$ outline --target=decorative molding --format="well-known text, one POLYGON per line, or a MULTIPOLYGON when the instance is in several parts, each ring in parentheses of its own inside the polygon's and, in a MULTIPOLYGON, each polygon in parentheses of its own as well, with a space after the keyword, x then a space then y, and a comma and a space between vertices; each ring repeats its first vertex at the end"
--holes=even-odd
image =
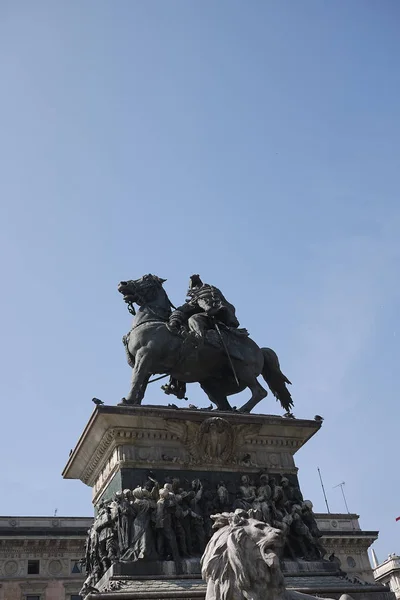
POLYGON ((82 584, 84 580, 84 576, 82 576, 80 581, 78 580, 73 581, 75 582, 65 582, 64 580, 63 584, 65 591, 68 594, 75 594, 79 595, 80 590, 82 586, 82 584))
POLYGON ((63 566, 61 561, 58 559, 51 559, 48 564, 47 567, 49 574, 55 577, 56 577, 61 574, 63 570, 63 566))
POLYGON ((323 532, 322 542, 325 547, 339 548, 339 547, 343 548, 343 551, 350 548, 358 548, 366 550, 373 544, 376 538, 361 537, 346 537, 346 532, 341 532, 336 536, 326 536, 323 532))
MULTIPOLYGON (((106 454, 110 454, 116 448, 129 442, 130 446, 136 446, 143 441, 151 441, 153 448, 153 442, 158 440, 167 441, 178 441, 178 437, 170 432, 157 429, 151 429, 145 430, 138 428, 118 428, 114 427, 109 429, 104 435, 90 459, 81 477, 82 481, 89 486, 93 486, 104 467, 103 460, 106 454)), ((115 465, 121 460, 117 455, 115 465)))
POLYGON ((106 432, 101 441, 98 445, 96 450, 90 459, 88 464, 82 475, 82 481, 88 485, 90 485, 90 481, 95 471, 106 452, 109 449, 115 438, 115 429, 111 428, 106 432))
POLYGON ((264 437, 260 437, 262 438, 251 439, 246 442, 251 445, 271 446, 284 447, 295 448, 299 448, 302 446, 302 442, 294 438, 274 437, 275 438, 264 437))
POLYGON ((8 577, 12 577, 18 574, 18 573, 20 569, 19 563, 15 560, 11 559, 4 562, 3 567, 3 571, 5 576, 8 577))
POLYGON ((127 589, 125 588, 129 587, 130 582, 126 581, 120 579, 116 580, 111 579, 107 584, 102 591, 103 592, 114 591, 118 591, 122 589, 127 589))
POLYGON ((204 464, 206 468, 216 469, 218 465, 252 467, 256 469, 282 468, 286 470, 294 468, 294 454, 314 432, 315 423, 301 420, 294 422, 277 417, 217 413, 201 413, 197 411, 180 411, 147 407, 129 412, 116 407, 111 411, 100 411, 89 427, 98 435, 90 440, 89 431, 85 431, 84 446, 80 445, 67 465, 64 476, 80 479, 94 489, 95 496, 116 470, 128 461, 133 461, 138 468, 172 468, 176 464, 188 466, 204 464), (213 434, 219 427, 219 436, 213 434), (99 443, 93 443, 93 439, 100 439, 99 443))
POLYGON ((0 563, 12 560, 45 559, 75 559, 84 556, 85 538, 83 537, 75 539, 65 539, 60 543, 56 543, 60 540, 54 540, 39 539, 37 545, 28 548, 25 544, 21 544, 22 540, 10 539, 5 539, 1 540, 0 549, 0 563))
POLYGON ((47 587, 48 583, 47 581, 26 581, 24 582, 20 582, 19 585, 23 593, 28 594, 33 593, 31 594, 44 593, 47 587))
MULTIPOLYGON (((244 454, 253 452, 257 453, 259 459, 255 467, 267 468, 265 461, 261 459, 260 452, 286 452, 292 459, 297 450, 320 429, 320 424, 310 420, 296 419, 286 419, 273 415, 250 415, 237 412, 228 413, 193 410, 176 410, 165 407, 146 406, 136 407, 105 406, 98 408, 92 416, 63 472, 64 478, 79 479, 92 487, 99 473, 104 472, 103 478, 108 477, 107 462, 114 449, 123 446, 141 447, 146 446, 157 448, 165 446, 167 451, 176 446, 180 449, 178 459, 186 463, 186 457, 180 454, 188 450, 182 444, 181 430, 178 435, 165 424, 171 420, 186 425, 188 421, 197 429, 210 419, 223 419, 235 433, 243 426, 249 431, 252 426, 256 430, 243 441, 246 448, 244 454)), ((235 464, 233 458, 241 459, 234 454, 229 461, 235 464)), ((120 458, 117 451, 117 464, 120 464, 120 458)), ((284 467, 295 466, 286 463, 284 467)))

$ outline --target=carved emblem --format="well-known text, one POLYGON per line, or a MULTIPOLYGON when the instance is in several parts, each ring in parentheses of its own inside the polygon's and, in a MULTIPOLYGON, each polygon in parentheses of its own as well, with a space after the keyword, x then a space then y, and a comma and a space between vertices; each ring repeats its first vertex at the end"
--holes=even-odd
POLYGON ((233 429, 230 423, 221 417, 212 417, 203 421, 198 432, 198 446, 202 456, 208 461, 223 462, 227 462, 232 456, 234 448, 234 434, 233 429))
POLYGON ((18 571, 18 563, 14 560, 10 560, 5 563, 4 568, 4 572, 6 576, 11 576, 15 575, 18 571))
POLYGON ((276 466, 279 465, 279 457, 277 454, 273 453, 272 453, 270 454, 269 455, 269 462, 272 466, 276 466))
POLYGON ((51 575, 56 576, 60 574, 62 570, 62 565, 61 561, 57 560, 51 560, 48 565, 48 570, 51 575))
POLYGON ((204 420, 201 424, 190 421, 181 421, 169 419, 166 420, 166 426, 169 431, 178 438, 188 451, 190 456, 190 462, 195 463, 237 463, 241 461, 239 454, 243 452, 242 448, 248 438, 257 434, 261 426, 259 425, 245 425, 233 426, 226 420, 220 417, 215 416, 204 420))

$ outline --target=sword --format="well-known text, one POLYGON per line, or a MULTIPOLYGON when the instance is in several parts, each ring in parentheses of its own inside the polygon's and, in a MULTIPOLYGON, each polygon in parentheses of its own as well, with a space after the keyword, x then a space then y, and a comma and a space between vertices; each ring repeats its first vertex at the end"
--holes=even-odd
POLYGON ((226 354, 233 374, 236 382, 237 386, 240 387, 239 381, 231 358, 229 354, 229 352, 222 335, 219 326, 215 319, 214 324, 215 328, 219 335, 222 344, 226 354))

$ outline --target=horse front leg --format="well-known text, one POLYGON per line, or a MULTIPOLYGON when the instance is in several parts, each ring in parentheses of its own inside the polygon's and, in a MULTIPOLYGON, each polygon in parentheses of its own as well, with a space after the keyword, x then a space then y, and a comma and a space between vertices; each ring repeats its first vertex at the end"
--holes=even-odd
POLYGON ((135 357, 135 364, 132 370, 131 390, 125 399, 124 397, 121 404, 140 405, 143 399, 150 376, 149 366, 150 360, 147 352, 143 351, 139 351, 135 357))
POLYGON ((220 388, 221 384, 217 381, 207 380, 199 384, 203 390, 207 395, 210 401, 216 405, 218 410, 223 411, 232 411, 232 408, 224 392, 220 388))

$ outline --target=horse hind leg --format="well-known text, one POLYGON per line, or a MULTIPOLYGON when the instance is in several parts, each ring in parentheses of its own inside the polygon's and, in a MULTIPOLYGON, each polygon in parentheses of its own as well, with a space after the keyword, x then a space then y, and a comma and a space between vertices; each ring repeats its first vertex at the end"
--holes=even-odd
POLYGON ((246 384, 250 390, 252 394, 250 400, 243 405, 238 411, 248 413, 264 398, 268 395, 267 391, 258 381, 256 377, 252 374, 247 375, 247 374, 240 373, 240 381, 246 384))

